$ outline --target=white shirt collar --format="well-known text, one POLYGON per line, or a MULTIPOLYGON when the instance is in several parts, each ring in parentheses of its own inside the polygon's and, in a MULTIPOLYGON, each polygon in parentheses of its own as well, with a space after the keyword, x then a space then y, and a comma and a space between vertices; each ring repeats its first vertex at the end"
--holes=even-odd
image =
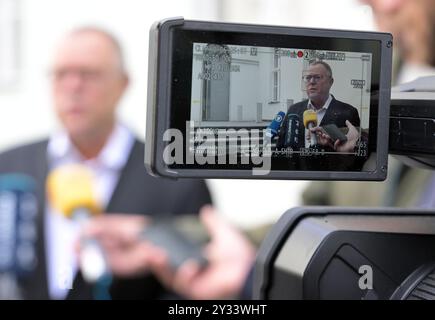
MULTIPOLYGON (((134 141, 133 134, 124 126, 117 123, 108 140, 97 158, 88 160, 83 162, 104 167, 108 169, 119 170, 123 168, 127 161, 134 141)), ((49 140, 47 152, 51 164, 65 161, 76 162, 82 162, 83 158, 71 141, 68 135, 65 131, 59 131, 51 136, 49 140)))
MULTIPOLYGON (((88 167, 95 175, 94 183, 96 200, 103 207, 107 206, 118 182, 121 172, 129 157, 134 141, 134 135, 124 126, 117 124, 108 139, 100 154, 94 159, 84 161, 82 157, 71 141, 67 133, 63 131, 53 134, 49 140, 47 151, 50 169, 69 163, 79 163, 88 167)), ((73 248, 79 233, 79 228, 76 222, 70 220, 61 215, 48 203, 45 216, 45 230, 47 257, 47 272, 50 297, 54 299, 62 299, 67 296, 69 287, 72 283, 77 269, 77 265, 73 248)))
POLYGON ((307 108, 310 109, 311 109, 317 112, 324 110, 326 111, 328 108, 332 100, 332 96, 333 95, 329 94, 328 98, 325 103, 321 108, 317 109, 314 107, 311 101, 312 100, 308 100, 308 103, 307 108))

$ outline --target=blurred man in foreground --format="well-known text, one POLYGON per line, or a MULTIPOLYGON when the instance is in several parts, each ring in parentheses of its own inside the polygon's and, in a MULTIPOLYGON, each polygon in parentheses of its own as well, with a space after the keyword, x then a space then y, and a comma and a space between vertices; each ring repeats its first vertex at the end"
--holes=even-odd
MULTIPOLYGON (((210 203, 210 196, 204 181, 185 180, 176 182, 156 179, 147 174, 143 164, 144 144, 137 139, 129 129, 117 120, 116 113, 119 102, 128 85, 128 78, 120 45, 112 35, 98 28, 81 28, 71 32, 62 40, 55 54, 50 72, 54 109, 64 129, 51 135, 49 139, 16 148, 0 155, 0 173, 11 172, 21 172, 34 178, 38 185, 40 209, 38 219, 38 265, 36 271, 24 286, 24 298, 33 299, 81 299, 98 298, 98 283, 92 286, 84 282, 76 261, 75 247, 80 231, 76 223, 59 214, 45 197, 45 180, 50 171, 67 164, 80 164, 93 172, 96 196, 104 213, 133 213, 150 217, 164 215, 172 216, 187 213, 197 213, 202 206, 210 203), (66 286, 68 276, 72 277, 70 286, 66 286)), ((129 274, 128 279, 114 278, 110 287, 111 298, 160 298, 164 291, 155 278, 143 272, 137 280, 137 274, 129 274)), ((134 217, 134 225, 141 226, 147 222, 144 218, 134 217)))

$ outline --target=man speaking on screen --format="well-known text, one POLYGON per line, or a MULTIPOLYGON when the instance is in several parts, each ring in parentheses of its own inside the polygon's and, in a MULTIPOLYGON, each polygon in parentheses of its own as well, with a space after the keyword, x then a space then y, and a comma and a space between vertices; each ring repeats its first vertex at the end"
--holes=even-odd
POLYGON ((332 123, 342 130, 346 128, 347 136, 352 139, 359 136, 356 127, 360 127, 360 118, 357 109, 351 105, 338 100, 330 93, 334 80, 331 67, 326 62, 317 60, 309 63, 308 67, 303 73, 302 79, 308 99, 304 100, 293 105, 289 108, 282 124, 277 143, 277 148, 284 148, 289 147, 287 136, 290 117, 297 117, 300 121, 300 128, 305 134, 304 144, 297 146, 299 148, 320 146, 320 147, 338 151, 349 151, 348 145, 347 141, 334 141, 329 133, 321 128, 332 123))

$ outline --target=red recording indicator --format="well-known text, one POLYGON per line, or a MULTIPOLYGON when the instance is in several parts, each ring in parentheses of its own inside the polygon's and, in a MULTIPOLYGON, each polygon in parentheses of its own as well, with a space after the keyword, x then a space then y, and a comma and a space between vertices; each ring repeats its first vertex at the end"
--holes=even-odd
POLYGON ((301 58, 302 58, 304 54, 303 53, 302 51, 298 51, 297 54, 298 57, 301 58))

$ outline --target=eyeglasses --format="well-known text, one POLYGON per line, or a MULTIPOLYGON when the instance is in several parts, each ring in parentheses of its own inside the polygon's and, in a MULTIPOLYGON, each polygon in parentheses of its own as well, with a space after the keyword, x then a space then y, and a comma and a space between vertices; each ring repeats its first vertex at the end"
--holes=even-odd
POLYGON ((320 80, 324 78, 324 76, 322 75, 317 74, 313 75, 304 75, 302 78, 302 80, 306 83, 311 83, 309 82, 314 81, 316 83, 320 81, 320 80))
POLYGON ((53 80, 57 82, 61 82, 65 80, 67 78, 72 75, 77 76, 82 80, 88 82, 96 82, 100 80, 104 76, 103 72, 95 70, 78 68, 78 69, 73 68, 71 69, 64 69, 54 70, 49 73, 49 75, 52 79, 53 80))

